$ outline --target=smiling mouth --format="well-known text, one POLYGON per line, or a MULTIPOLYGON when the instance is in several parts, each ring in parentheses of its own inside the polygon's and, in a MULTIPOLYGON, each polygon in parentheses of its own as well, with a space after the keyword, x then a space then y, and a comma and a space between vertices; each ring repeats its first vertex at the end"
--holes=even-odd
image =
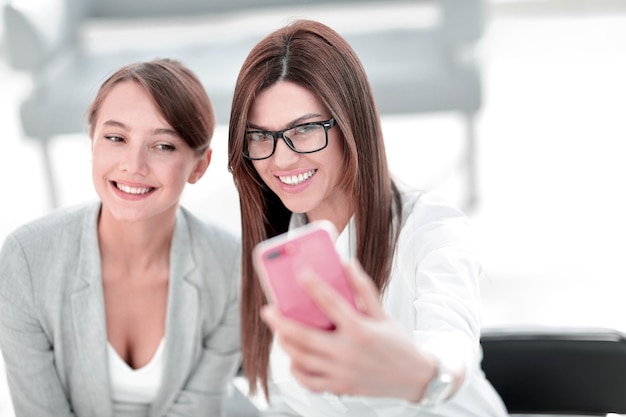
POLYGON ((278 176, 278 178, 282 183, 290 185, 297 185, 309 179, 318 171, 314 169, 297 175, 287 176, 278 176))
POLYGON ((143 195, 155 190, 155 188, 153 187, 134 187, 122 184, 120 184, 114 181, 112 181, 113 185, 119 190, 125 193, 135 195, 143 195))

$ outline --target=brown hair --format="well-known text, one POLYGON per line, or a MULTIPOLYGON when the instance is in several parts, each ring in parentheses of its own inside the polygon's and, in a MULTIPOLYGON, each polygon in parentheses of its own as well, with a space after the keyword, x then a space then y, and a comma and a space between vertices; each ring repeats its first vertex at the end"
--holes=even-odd
POLYGON ((150 61, 130 64, 119 69, 103 82, 95 98, 87 111, 87 119, 89 126, 89 135, 93 136, 95 125, 102 102, 115 85, 121 82, 135 82, 143 86, 151 96, 165 119, 188 145, 199 154, 208 148, 215 128, 215 119, 212 104, 202 84, 193 72, 179 62, 171 59, 157 59, 150 61))
POLYGON ((269 356, 272 334, 260 318, 259 309, 267 302, 251 264, 251 253, 254 246, 261 241, 287 230, 291 213, 263 182, 250 161, 242 157, 248 112, 257 94, 264 89, 282 80, 296 83, 317 94, 342 132, 345 173, 342 185, 352 197, 355 213, 357 244, 357 257, 380 291, 384 290, 389 279, 393 252, 397 238, 393 225, 393 201, 399 204, 399 195, 388 170, 379 116, 366 73, 353 49, 339 34, 324 24, 308 20, 298 20, 270 34, 253 48, 243 64, 236 83, 230 118, 229 133, 229 167, 240 195, 242 238, 242 270, 243 276, 241 305, 242 321, 243 367, 252 393, 256 392, 258 378, 267 396, 267 383, 269 356))

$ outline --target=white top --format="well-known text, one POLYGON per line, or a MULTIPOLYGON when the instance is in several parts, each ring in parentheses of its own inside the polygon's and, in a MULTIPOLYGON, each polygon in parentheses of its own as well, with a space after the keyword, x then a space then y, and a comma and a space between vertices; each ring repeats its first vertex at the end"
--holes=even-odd
MULTIPOLYGON (((289 370, 289 358, 277 344, 273 344, 270 358, 270 405, 264 415, 296 415, 304 417, 333 416, 374 417, 411 416, 446 417, 504 417, 508 415, 502 401, 484 376, 480 367, 482 353, 479 342, 480 332, 480 297, 478 283, 482 269, 468 249, 469 230, 466 217, 459 211, 429 194, 412 192, 403 194, 402 224, 393 264, 391 279, 383 296, 384 309, 405 328, 420 349, 436 354, 442 361, 463 361, 467 364, 466 379, 457 393, 445 403, 433 408, 423 408, 402 400, 311 393, 294 379, 289 370)), ((342 256, 355 254, 353 218, 337 240, 336 245, 342 256)), ((304 215, 293 215, 290 228, 305 222, 304 215)))
POLYGON ((163 353, 165 342, 165 337, 160 343, 150 362, 141 368, 133 369, 121 358, 113 346, 107 342, 109 377, 111 389, 111 394, 115 412, 123 412, 129 415, 148 415, 149 408, 156 398, 162 380, 164 365, 164 357, 163 353))

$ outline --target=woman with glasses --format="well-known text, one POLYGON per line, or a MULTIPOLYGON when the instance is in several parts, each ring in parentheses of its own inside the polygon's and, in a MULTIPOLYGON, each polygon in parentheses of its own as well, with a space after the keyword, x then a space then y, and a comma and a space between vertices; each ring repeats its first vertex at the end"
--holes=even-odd
POLYGON ((389 176, 379 116, 364 69, 351 47, 332 29, 315 21, 299 20, 270 34, 254 47, 243 64, 235 88, 229 130, 229 166, 240 194, 242 223, 242 339, 245 373, 253 393, 261 386, 270 402, 266 415, 331 416, 506 416, 503 404, 480 370, 479 267, 468 246, 466 217, 457 210, 423 192, 402 188, 389 176), (344 257, 356 259, 347 266, 359 307, 358 312, 314 276, 302 275, 301 283, 336 325, 333 331, 316 330, 284 317, 267 301, 253 269, 251 251, 260 241, 320 218, 331 221, 340 233, 335 246, 344 257))
POLYGON ((239 293, 240 244, 237 238, 216 225, 207 224, 178 204, 186 184, 195 183, 203 176, 211 160, 211 140, 215 125, 211 102, 197 76, 177 61, 163 59, 124 66, 104 81, 88 111, 93 183, 99 199, 79 206, 65 209, 17 229, 6 239, 0 253, 0 344, 16 417, 155 416, 223 416, 227 390, 240 362, 239 293))

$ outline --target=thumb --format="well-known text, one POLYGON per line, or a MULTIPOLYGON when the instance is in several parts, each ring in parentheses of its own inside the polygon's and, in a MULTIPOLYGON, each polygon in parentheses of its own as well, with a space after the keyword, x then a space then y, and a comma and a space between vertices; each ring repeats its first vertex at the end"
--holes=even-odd
POLYGON ((380 294, 371 278, 363 269, 361 265, 357 260, 352 260, 347 266, 347 270, 355 295, 355 297, 359 311, 365 315, 374 318, 383 318, 387 316, 380 301, 380 294))

